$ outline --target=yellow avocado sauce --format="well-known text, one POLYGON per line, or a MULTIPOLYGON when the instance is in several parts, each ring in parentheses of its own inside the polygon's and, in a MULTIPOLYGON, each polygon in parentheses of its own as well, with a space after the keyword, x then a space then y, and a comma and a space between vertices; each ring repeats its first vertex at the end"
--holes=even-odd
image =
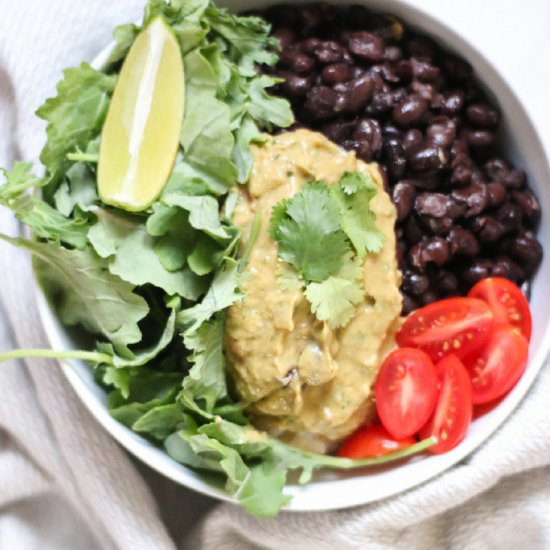
POLYGON ((265 143, 252 147, 254 166, 250 180, 243 189, 234 213, 234 221, 243 233, 243 247, 247 241, 255 214, 260 212, 261 228, 246 267, 249 276, 244 285, 245 297, 228 310, 225 338, 225 347, 230 381, 237 398, 245 402, 247 415, 255 426, 298 446, 325 453, 368 419, 373 413, 372 386, 383 358, 394 345, 394 336, 398 328, 402 302, 399 291, 400 275, 396 261, 394 228, 396 217, 395 209, 385 191, 377 165, 358 160, 353 152, 344 151, 320 134, 305 129, 267 138, 265 143), (317 179, 331 185, 345 173, 358 171, 369 174, 379 190, 369 205, 376 216, 376 226, 385 234, 381 253, 367 255, 363 265, 365 298, 356 307, 354 316, 347 326, 334 330, 314 316, 302 291, 280 284, 286 268, 278 258, 277 245, 268 233, 272 209, 277 203, 296 194, 307 183, 317 179))

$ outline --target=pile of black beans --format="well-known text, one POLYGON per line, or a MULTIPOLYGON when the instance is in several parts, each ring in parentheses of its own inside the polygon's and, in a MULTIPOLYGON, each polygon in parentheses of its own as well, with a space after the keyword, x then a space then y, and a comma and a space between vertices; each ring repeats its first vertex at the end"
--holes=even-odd
POLYGON ((527 184, 526 175, 499 154, 494 138, 500 122, 500 112, 477 84, 468 62, 440 47, 433 39, 409 29, 393 16, 372 12, 361 6, 337 8, 328 4, 310 4, 303 6, 278 5, 259 13, 272 23, 273 33, 282 46, 280 61, 276 66, 265 70, 285 79, 276 92, 290 100, 299 126, 319 131, 366 162, 378 161, 383 168, 387 188, 397 208, 398 261, 403 274, 402 289, 405 313, 444 297, 465 294, 474 283, 489 276, 502 276, 522 285, 532 276, 542 258, 542 248, 534 233, 540 214, 539 202, 527 184))

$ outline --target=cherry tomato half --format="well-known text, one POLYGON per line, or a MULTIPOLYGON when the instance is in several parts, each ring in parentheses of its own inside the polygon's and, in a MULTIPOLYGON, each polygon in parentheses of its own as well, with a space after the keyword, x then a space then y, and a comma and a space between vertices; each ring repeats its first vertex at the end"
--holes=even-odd
POLYGON ((526 338, 515 329, 509 326, 502 325, 495 329, 485 347, 479 352, 464 359, 464 363, 471 377, 474 404, 483 404, 494 400, 508 393, 516 384, 525 370, 528 357, 528 344, 526 338))
POLYGON ((427 421, 433 412, 437 396, 437 377, 434 365, 428 356, 422 351, 409 348, 401 348, 390 353, 381 366, 375 385, 375 395, 378 414, 383 426, 396 439, 401 439, 414 435, 427 421))
POLYGON ((469 297, 480 299, 487 303, 493 313, 496 324, 507 324, 519 330, 528 341, 530 340, 532 324, 531 315, 529 305, 527 300, 517 285, 506 279, 496 277, 482 280, 473 287, 468 294, 469 297))
POLYGON ((416 443, 416 439, 412 437, 396 440, 387 432, 383 426, 377 425, 361 427, 346 439, 341 446, 338 452, 338 456, 347 458, 356 459, 381 456, 410 446, 416 443))
POLYGON ((435 302, 415 311, 408 316, 396 337, 397 343, 402 347, 411 347, 424 350, 435 362, 453 353, 459 357, 463 357, 480 348, 486 343, 493 327, 493 315, 487 304, 480 300, 472 298, 451 298, 435 302))
POLYGON ((420 434, 422 439, 434 436, 438 438, 438 443, 428 449, 431 453, 438 454, 445 453, 459 444, 463 439, 471 421, 473 412, 472 391, 469 375, 461 361, 454 355, 449 355, 436 365, 439 382, 439 394, 434 413, 428 423, 421 429, 420 434))

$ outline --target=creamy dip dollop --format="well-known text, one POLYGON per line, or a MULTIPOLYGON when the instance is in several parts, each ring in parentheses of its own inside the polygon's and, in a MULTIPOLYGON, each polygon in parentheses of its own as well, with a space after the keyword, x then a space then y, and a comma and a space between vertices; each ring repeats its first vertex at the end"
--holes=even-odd
POLYGON ((250 275, 244 285, 245 299, 229 308, 226 325, 225 346, 229 374, 236 396, 245 403, 248 416, 254 425, 296 445, 324 453, 364 422, 372 412, 372 386, 383 358, 393 346, 401 310, 400 279, 395 250, 395 209, 385 191, 377 165, 364 163, 351 152, 344 151, 320 134, 304 129, 268 138, 265 143, 252 148, 254 167, 250 180, 242 192, 234 213, 234 221, 243 231, 243 245, 247 240, 256 211, 261 215, 261 229, 245 269, 250 275), (314 316, 302 290, 288 289, 279 281, 286 268, 278 258, 277 246, 268 233, 272 209, 279 201, 294 196, 308 181, 319 180, 331 185, 347 171, 368 173, 379 190, 369 205, 376 216, 376 226, 385 234, 381 253, 367 255, 363 263, 365 299, 357 305, 354 316, 347 326, 333 330, 314 316))

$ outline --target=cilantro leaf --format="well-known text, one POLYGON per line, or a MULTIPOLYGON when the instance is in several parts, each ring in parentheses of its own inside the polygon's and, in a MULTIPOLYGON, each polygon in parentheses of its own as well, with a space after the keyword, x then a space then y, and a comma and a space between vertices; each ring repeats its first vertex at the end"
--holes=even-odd
POLYGON ((330 186, 330 195, 339 204, 342 211, 342 229, 349 238, 359 256, 363 257, 370 252, 379 253, 383 244, 384 234, 376 227, 376 218, 370 207, 370 202, 377 192, 376 188, 369 179, 358 173, 352 174, 346 173, 338 183, 330 186))
POLYGON ((271 221, 270 233, 279 246, 279 255, 282 260, 293 265, 305 280, 320 282, 339 270, 342 265, 342 259, 349 251, 346 235, 340 228, 342 217, 338 203, 332 199, 326 186, 320 182, 306 186, 292 198, 281 202, 274 209, 271 221))
POLYGON ((362 189, 367 189, 375 191, 377 190, 369 175, 361 172, 345 172, 339 180, 338 184, 347 195, 351 195, 362 189))
POLYGON ((266 91, 265 89, 273 86, 279 81, 266 75, 262 75, 251 82, 249 90, 249 94, 252 101, 249 110, 250 115, 267 127, 270 128, 272 124, 282 127, 288 127, 294 120, 291 108, 288 102, 280 98, 271 96, 266 91))
POLYGON ((336 276, 331 276, 319 284, 314 282, 308 284, 305 291, 305 296, 311 304, 312 311, 319 320, 326 321, 330 327, 334 329, 345 326, 351 319, 355 312, 355 306, 363 300, 364 292, 361 285, 347 279, 336 276))

